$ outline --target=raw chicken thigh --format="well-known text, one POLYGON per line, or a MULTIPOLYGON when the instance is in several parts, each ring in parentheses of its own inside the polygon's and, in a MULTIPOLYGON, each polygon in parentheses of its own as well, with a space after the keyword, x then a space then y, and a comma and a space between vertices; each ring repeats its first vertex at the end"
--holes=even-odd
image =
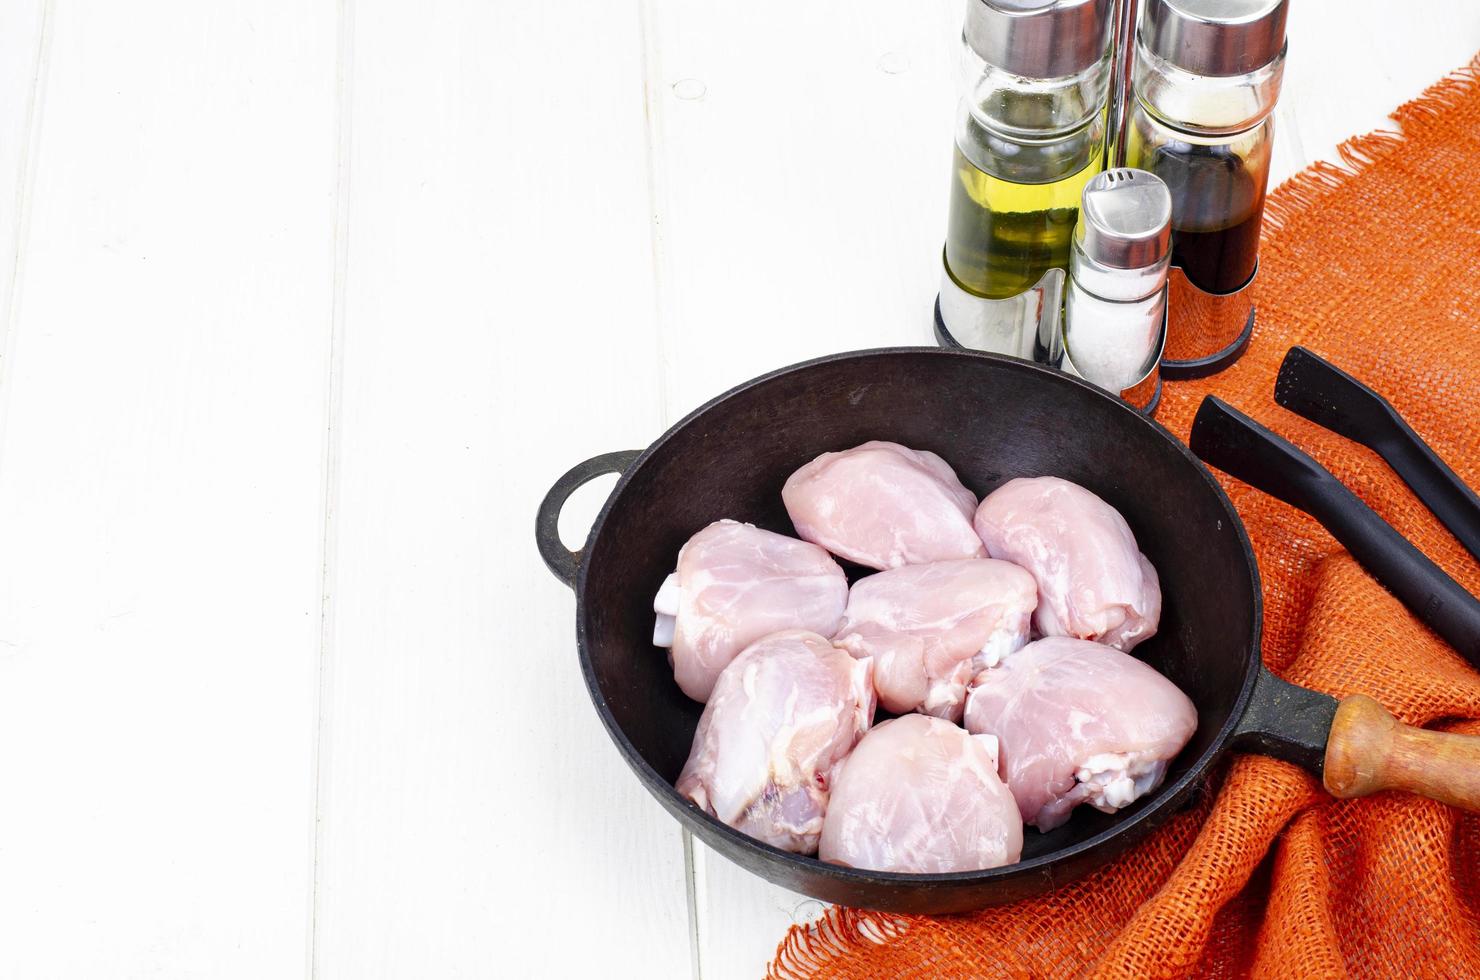
POLYGON ((839 771, 822 831, 819 855, 823 860, 854 867, 893 872, 936 873, 977 870, 1013 863, 1020 858, 1024 830, 1017 806, 998 775, 995 740, 987 736, 973 736, 944 720, 914 714, 881 723, 861 741, 839 771))
POLYGON ((1018 566, 991 559, 966 559, 902 567, 863 578, 853 585, 844 618, 833 643, 857 657, 874 658, 874 681, 881 705, 897 715, 916 710, 952 721, 960 720, 968 683, 977 672, 1027 643, 1031 615, 1037 601, 1037 588, 1031 575, 1018 566))
POLYGON ((722 519, 698 532, 680 549, 676 572, 666 579, 653 604, 658 615, 654 635, 654 645, 669 647, 675 679, 686 695, 700 702, 707 701, 720 673, 743 648, 766 635, 786 629, 804 629, 830 636, 836 631, 847 602, 848 585, 843 571, 821 547, 748 525, 722 519))
POLYGON ((1027 569, 1038 583, 1039 599, 1033 621, 1043 636, 1072 636, 1127 650, 1156 633, 1162 602, 1157 572, 1140 552, 1130 528, 1118 512, 1093 493, 1069 481, 1053 477, 1013 479, 986 497, 976 512, 974 524, 991 557, 1010 561, 1027 569))
POLYGON ((1066 637, 1050 637, 1029 644, 976 677, 967 700, 964 720, 969 731, 998 737, 1006 781, 1018 803, 1024 821, 1046 832, 1065 822, 1074 807, 1083 802, 1110 814, 1160 785, 1169 763, 1193 735, 1198 720, 1191 700, 1157 671, 1132 657, 1099 644, 1066 637))
POLYGON ((805 854, 816 853, 834 770, 871 724, 875 704, 871 661, 854 659, 815 633, 794 630, 773 634, 746 648, 721 674, 700 719, 691 752, 676 784, 678 792, 723 822, 752 837, 782 849, 805 854))
POLYGON ((971 524, 977 500, 940 456, 888 442, 872 441, 847 451, 823 454, 793 473, 783 486, 782 498, 799 536, 860 565, 878 569, 954 559, 986 557, 986 553, 971 524))

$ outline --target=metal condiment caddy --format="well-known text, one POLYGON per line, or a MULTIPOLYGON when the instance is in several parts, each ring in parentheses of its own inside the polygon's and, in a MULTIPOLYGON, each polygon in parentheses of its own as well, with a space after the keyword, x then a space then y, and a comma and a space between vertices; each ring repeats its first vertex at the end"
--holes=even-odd
POLYGON ((1129 167, 1154 174, 1171 194, 1170 255, 1161 377, 1171 380, 1209 375, 1232 364, 1247 346, 1254 323, 1253 291, 1272 141, 1272 112, 1278 96, 1285 57, 1285 0, 969 0, 963 39, 971 78, 959 112, 950 218, 934 324, 941 344, 1005 353, 1064 368, 1064 310, 1073 230, 1079 220, 1080 196, 1102 170, 1129 167))

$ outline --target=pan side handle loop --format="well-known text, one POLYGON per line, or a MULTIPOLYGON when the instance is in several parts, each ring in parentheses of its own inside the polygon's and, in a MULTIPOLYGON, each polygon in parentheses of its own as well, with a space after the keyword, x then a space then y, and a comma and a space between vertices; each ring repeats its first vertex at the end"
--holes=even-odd
POLYGON ((641 451, 627 450, 602 454, 579 463, 560 477, 547 493, 538 508, 535 533, 537 546, 542 558, 552 574, 573 589, 582 556, 582 551, 571 551, 561 542, 558 527, 559 515, 570 496, 581 486, 602 475, 623 472, 641 455, 641 451))
POLYGON ((1380 703, 1364 695, 1352 695, 1342 700, 1335 715, 1325 761, 1323 780, 1327 791, 1340 798, 1360 797, 1388 789, 1412 792, 1468 811, 1480 811, 1480 737, 1436 732, 1399 723, 1380 703))

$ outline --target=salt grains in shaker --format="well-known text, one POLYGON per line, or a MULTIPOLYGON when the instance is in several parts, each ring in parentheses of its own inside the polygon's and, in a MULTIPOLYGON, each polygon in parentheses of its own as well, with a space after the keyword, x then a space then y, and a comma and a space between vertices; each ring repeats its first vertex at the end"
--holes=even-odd
POLYGON ((1064 369, 1122 397, 1139 409, 1152 411, 1159 388, 1157 369, 1164 343, 1172 202, 1165 182, 1143 170, 1121 168, 1100 173, 1086 184, 1070 251, 1070 280, 1064 322, 1064 369))

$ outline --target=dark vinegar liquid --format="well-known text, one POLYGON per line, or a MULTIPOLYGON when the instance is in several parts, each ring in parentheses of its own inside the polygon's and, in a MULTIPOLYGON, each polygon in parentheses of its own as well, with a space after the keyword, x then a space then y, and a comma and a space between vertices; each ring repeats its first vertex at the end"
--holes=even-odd
POLYGON ((1245 220, 1228 228, 1206 231, 1173 228, 1172 264, 1181 266, 1190 281, 1201 289, 1215 293, 1233 292, 1246 283, 1255 271, 1262 220, 1262 199, 1259 208, 1245 220))
POLYGON ((1226 147, 1210 147, 1173 141, 1155 150, 1151 168, 1167 184, 1172 196, 1173 265, 1180 265, 1190 281, 1199 288, 1214 293, 1233 292, 1251 279, 1257 264, 1266 175, 1252 172, 1241 158, 1226 147))

